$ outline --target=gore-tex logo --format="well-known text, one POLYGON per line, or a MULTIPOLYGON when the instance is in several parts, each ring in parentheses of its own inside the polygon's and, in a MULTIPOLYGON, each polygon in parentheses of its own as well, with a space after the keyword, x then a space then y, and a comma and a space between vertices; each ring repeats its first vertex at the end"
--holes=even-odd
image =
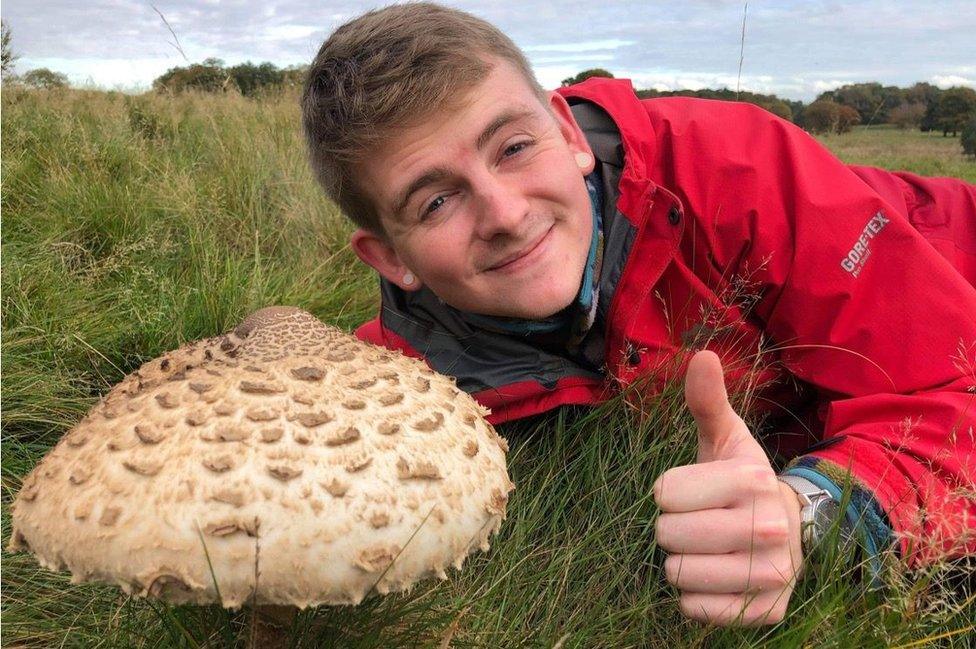
POLYGON ((891 221, 879 210, 866 224, 853 247, 841 261, 842 268, 857 278, 871 254, 869 242, 891 221))

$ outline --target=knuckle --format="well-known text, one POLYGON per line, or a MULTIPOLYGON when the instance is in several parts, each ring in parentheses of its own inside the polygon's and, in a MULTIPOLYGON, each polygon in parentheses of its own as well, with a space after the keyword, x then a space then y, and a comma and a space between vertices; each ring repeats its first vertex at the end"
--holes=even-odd
POLYGON ((701 603, 698 598, 690 595, 682 595, 679 599, 678 603, 680 612, 686 617, 693 619, 704 621, 708 620, 707 616, 701 603))
POLYGON ((669 549, 671 547, 670 532, 670 523, 667 515, 660 515, 655 524, 655 538, 658 546, 665 549, 669 549))
POLYGON ((785 544, 789 536, 789 527, 787 521, 781 518, 777 518, 772 520, 762 521, 756 524, 754 531, 754 536, 756 541, 764 545, 780 545, 785 544))
POLYGON ((677 586, 681 572, 682 562, 682 555, 678 554, 673 554, 668 556, 664 563, 665 578, 672 585, 677 586))
POLYGON ((744 493, 763 494, 778 489, 778 482, 775 474, 771 466, 767 466, 749 463, 738 467, 736 474, 736 479, 739 487, 744 493))

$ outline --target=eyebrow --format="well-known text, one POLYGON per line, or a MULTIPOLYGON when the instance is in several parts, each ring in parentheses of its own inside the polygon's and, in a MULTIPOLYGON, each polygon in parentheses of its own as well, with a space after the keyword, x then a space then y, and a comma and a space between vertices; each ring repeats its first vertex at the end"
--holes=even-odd
POLYGON ((511 110, 503 113, 490 122, 477 138, 476 143, 476 149, 481 150, 499 130, 508 124, 517 120, 532 116, 532 112, 528 110, 523 109, 519 110, 511 110))
MULTIPOLYGON (((397 198, 394 204, 393 215, 398 217, 414 193, 427 186, 443 180, 451 175, 451 171, 443 167, 437 167, 428 170, 411 182, 407 187, 397 198)), ((477 150, 482 150, 496 133, 505 126, 513 122, 533 115, 532 111, 525 109, 507 111, 498 116, 487 125, 478 136, 475 143, 477 150)))

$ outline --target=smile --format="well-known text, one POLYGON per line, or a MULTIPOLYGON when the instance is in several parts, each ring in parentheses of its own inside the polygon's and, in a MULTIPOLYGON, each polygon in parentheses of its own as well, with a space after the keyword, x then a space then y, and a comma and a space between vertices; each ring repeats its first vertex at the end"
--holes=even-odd
POLYGON ((519 270, 533 263, 543 252, 547 246, 553 226, 550 226, 540 237, 518 252, 504 259, 499 263, 488 268, 487 271, 514 272, 519 270))

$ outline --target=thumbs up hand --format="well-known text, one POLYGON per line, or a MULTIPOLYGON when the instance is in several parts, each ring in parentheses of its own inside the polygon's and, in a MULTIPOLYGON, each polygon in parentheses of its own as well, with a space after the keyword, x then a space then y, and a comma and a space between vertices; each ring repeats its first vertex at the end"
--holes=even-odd
POLYGON ((799 498, 789 486, 779 482, 767 456, 728 401, 721 364, 714 352, 702 351, 691 359, 686 376, 685 399, 698 427, 698 463, 668 470, 653 484, 654 497, 661 510, 656 527, 657 544, 669 553, 664 565, 667 580, 680 590, 680 608, 687 617, 718 625, 756 625, 777 623, 783 618, 802 563, 799 498))

